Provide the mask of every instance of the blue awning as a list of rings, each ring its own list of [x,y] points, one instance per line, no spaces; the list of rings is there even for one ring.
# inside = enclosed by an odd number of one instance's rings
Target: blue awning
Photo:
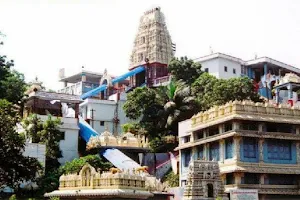
[[[145,69],[144,66],[140,66],[136,68],[135,69],[128,72],[112,80],[112,84],[114,85],[114,84],[124,80],[129,77],[134,76],[134,75],[146,70]],[[99,93],[107,89],[107,85],[102,85],[98,87],[82,95],[81,94],[81,99],[84,99],[89,98],[89,97],[98,95]]]
[[[98,95],[99,93],[107,89],[107,85],[102,85],[98,87],[82,95],[81,94],[81,99],[85,99],[89,97]]]
[[[139,73],[143,71],[145,71],[145,70],[144,66],[140,66],[136,68],[135,69],[128,72],[112,80],[112,84],[114,84],[124,80],[129,77],[134,76],[134,75]]]

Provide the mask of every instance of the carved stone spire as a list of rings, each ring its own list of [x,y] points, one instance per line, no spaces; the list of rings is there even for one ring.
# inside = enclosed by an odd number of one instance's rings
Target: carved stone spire
[[[131,56],[129,69],[145,64],[145,58],[149,59],[150,64],[155,62],[163,64],[167,64],[174,55],[172,48],[172,43],[171,38],[166,26],[164,14],[161,11],[159,7],[155,8],[145,12],[143,16],[141,17],[138,32],[135,39],[134,44],[133,50]]]

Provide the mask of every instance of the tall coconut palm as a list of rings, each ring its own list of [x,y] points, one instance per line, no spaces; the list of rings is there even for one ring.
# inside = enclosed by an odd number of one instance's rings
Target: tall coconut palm
[[[164,117],[166,121],[165,127],[173,132],[177,133],[178,129],[178,122],[185,120],[191,117],[196,113],[199,111],[197,103],[195,99],[192,95],[190,86],[187,85],[183,82],[179,81],[175,83],[172,80],[168,86],[163,88],[164,91],[167,97],[167,101],[164,105]]]

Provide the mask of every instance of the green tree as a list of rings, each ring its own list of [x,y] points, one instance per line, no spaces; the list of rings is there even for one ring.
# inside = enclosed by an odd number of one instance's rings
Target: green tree
[[[60,140],[63,138],[63,133],[59,130],[59,126],[63,124],[62,123],[59,118],[54,119],[49,115],[47,120],[43,123],[43,129],[40,133],[40,141],[46,145],[46,170],[48,170],[57,169],[60,165],[58,158],[61,158],[62,156],[59,145]]]
[[[215,77],[204,72],[192,85],[192,93],[196,98],[198,102],[201,110],[206,110],[215,105],[220,105],[224,104],[229,101],[240,100],[251,100],[255,102],[261,102],[262,100],[259,95],[255,92],[253,83],[248,77],[244,77],[227,79],[218,79]]]
[[[32,143],[40,143],[41,141],[40,135],[42,130],[43,130],[43,123],[39,117],[35,114],[33,114],[29,116],[28,117],[23,119],[22,123],[22,127],[23,127],[25,131],[24,134],[26,137],[26,139],[30,139]]]
[[[34,180],[38,171],[42,168],[41,167],[37,159],[23,156],[22,153],[24,149],[25,144],[24,139],[21,135],[16,132],[15,127],[16,124],[20,119],[13,105],[6,100],[0,99],[0,161],[0,186],[4,186],[6,185],[16,189],[20,182],[24,180]]]
[[[179,187],[179,174],[174,174],[174,173],[171,169],[162,179],[163,182],[167,182],[170,187]]]
[[[113,166],[108,162],[103,161],[98,155],[90,155],[83,157],[74,159],[73,161],[68,162],[67,161],[65,165],[60,167],[60,173],[62,174],[79,173],[79,172],[84,165],[88,163],[89,164],[97,170],[97,169],[101,169],[102,171],[106,171]]]
[[[201,68],[201,64],[193,61],[194,60],[189,59],[186,57],[181,57],[180,59],[178,58],[173,58],[170,62],[168,66],[168,69],[172,76],[172,77],[175,81],[179,81],[179,80],[183,81],[189,85],[193,83],[202,73]]]
[[[26,89],[26,84],[24,79],[24,75],[12,69],[14,65],[14,64],[13,60],[7,60],[7,57],[4,55],[0,55],[0,99],[5,99],[13,103],[18,104],[19,104],[23,96]],[[4,43],[0,41],[0,46]],[[0,31],[0,35],[1,37],[1,33]]]
[[[59,118],[53,118],[49,115],[47,120],[43,122],[36,114],[33,114],[28,117],[22,121],[22,125],[25,131],[24,134],[25,135],[27,139],[31,139],[32,142],[37,143],[45,144],[46,146],[46,171],[50,170],[54,170],[58,168],[60,165],[58,159],[62,157],[59,145],[60,141],[63,137],[63,133],[59,130],[59,126],[63,124],[62,123]]]

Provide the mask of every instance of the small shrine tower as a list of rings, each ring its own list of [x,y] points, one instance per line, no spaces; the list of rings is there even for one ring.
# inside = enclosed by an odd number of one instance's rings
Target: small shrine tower
[[[130,65],[129,70],[132,70],[137,67],[142,65],[146,67],[145,72],[136,75],[132,77],[131,76],[130,85],[134,87],[139,86],[145,82],[149,87],[153,85],[155,79],[167,76],[168,74],[167,66],[169,62],[174,55],[174,44],[172,44],[171,38],[166,26],[165,19],[164,15],[159,7],[157,7],[150,10],[146,11],[142,17],[141,16],[138,32],[135,38],[134,45],[131,56],[130,61]]]

